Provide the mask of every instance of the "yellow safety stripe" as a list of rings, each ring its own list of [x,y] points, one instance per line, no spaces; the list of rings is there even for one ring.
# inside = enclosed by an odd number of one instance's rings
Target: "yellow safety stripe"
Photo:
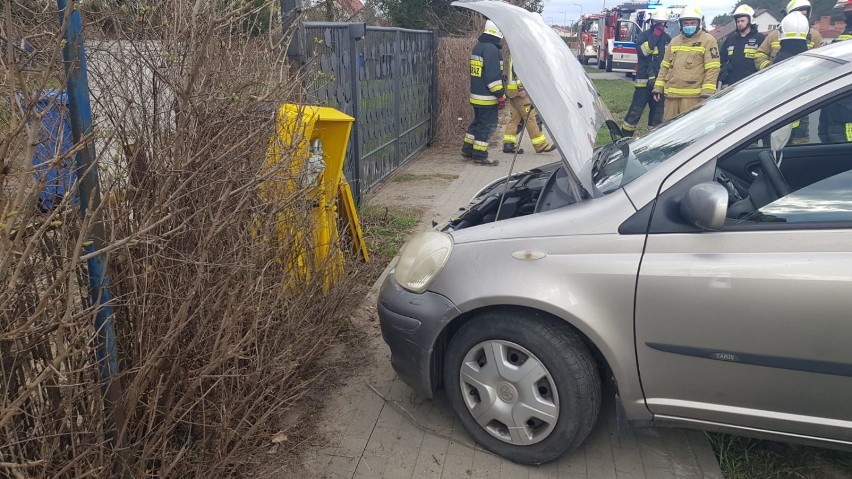
[[[647,80],[636,80],[635,84],[635,88],[643,88],[647,87]]]
[[[665,60],[664,59],[661,63],[661,67],[666,68],[671,68],[671,64],[669,61]]]
[[[705,63],[705,70],[708,70],[716,68],[720,68],[720,64],[721,65],[719,61],[713,61]]]
[[[675,46],[672,46],[671,49],[672,52],[691,52],[703,54],[705,53],[706,49],[704,46],[694,46],[679,45]]]
[[[800,125],[800,120],[795,120],[791,125],[792,128],[798,128]]]
[[[502,80],[495,80],[487,85],[490,91],[494,92],[498,91],[503,88]]]
[[[846,138],[847,142],[852,142],[852,123],[846,123],[845,126]]]
[[[541,134],[535,137],[531,138],[531,143],[534,145],[540,145],[546,142],[546,137],[544,133]]]
[[[661,87],[663,86],[665,82],[661,79],[659,79],[654,83],[654,87]]]
[[[701,88],[680,88],[668,87],[664,89],[666,95],[671,94],[675,95],[688,96],[700,96],[701,92]]]
[[[759,65],[759,69],[763,69],[769,66],[772,63],[768,60],[766,60]]]
[[[471,97],[470,99],[470,103],[474,105],[483,106],[490,106],[497,105],[498,103],[497,99],[485,100],[480,99]]]
[[[813,49],[815,44],[812,42],[808,42],[807,44],[807,48],[809,49]]]
[[[785,33],[783,38],[796,38],[807,39],[807,33],[788,32],[789,33]],[[779,47],[780,45],[780,39],[779,41]]]
[[[476,60],[480,61],[484,61],[484,57],[476,55],[471,55],[471,59],[472,61]]]
[[[838,36],[835,41],[844,41],[852,39],[852,34],[842,34]]]
[[[476,141],[473,146],[473,149],[479,151],[487,151],[488,146],[487,142]]]
[[[464,143],[473,144],[475,139],[474,135],[467,133],[466,132],[464,140],[466,142]]]
[[[771,42],[771,48],[780,48],[780,41],[776,41],[778,40]]]
[[[503,142],[506,143],[516,143],[517,141],[517,136],[515,135],[505,134],[503,137]]]
[[[631,132],[636,130],[636,126],[635,125],[631,125],[625,122],[623,125],[622,130],[627,131],[631,131]]]
[[[703,91],[704,90],[716,91],[716,85],[714,84],[703,84],[702,87]]]

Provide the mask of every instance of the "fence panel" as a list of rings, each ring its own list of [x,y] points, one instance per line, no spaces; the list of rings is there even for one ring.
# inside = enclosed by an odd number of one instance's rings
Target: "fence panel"
[[[305,27],[309,76],[308,91],[312,102],[336,108],[356,118],[344,169],[356,199],[360,203],[362,194],[409,160],[414,154],[431,142],[435,129],[436,95],[436,41],[434,32],[380,27],[367,27],[365,37],[358,39],[350,38],[348,23],[306,22]]]

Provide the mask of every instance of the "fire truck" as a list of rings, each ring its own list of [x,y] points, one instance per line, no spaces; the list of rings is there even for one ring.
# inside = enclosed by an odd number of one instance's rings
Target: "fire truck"
[[[576,55],[577,59],[583,64],[588,64],[590,58],[598,58],[598,47],[597,42],[600,14],[583,14],[578,22],[578,45]]]
[[[654,10],[661,8],[668,9],[671,17],[666,29],[673,38],[678,32],[678,26],[677,17],[682,7],[673,6],[665,7],[655,2],[631,2],[605,9],[599,16],[597,42],[597,60],[598,68],[604,69],[608,72],[623,72],[629,76],[635,73],[638,59],[637,48],[635,40],[639,33],[650,27],[650,18]]]

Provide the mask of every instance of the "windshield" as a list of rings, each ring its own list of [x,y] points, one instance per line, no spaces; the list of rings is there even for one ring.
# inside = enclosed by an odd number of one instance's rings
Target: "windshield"
[[[643,137],[622,140],[597,150],[590,161],[592,180],[596,196],[604,195],[621,188],[676,154],[701,138],[724,128],[744,115],[763,110],[765,104],[774,101],[780,94],[821,75],[840,64],[834,61],[803,55],[799,55],[785,61],[720,92],[689,112],[679,116]]]

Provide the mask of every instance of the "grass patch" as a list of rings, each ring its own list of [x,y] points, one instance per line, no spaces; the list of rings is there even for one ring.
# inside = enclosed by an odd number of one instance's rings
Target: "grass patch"
[[[599,92],[612,113],[614,119],[621,125],[624,118],[631,103],[634,90],[634,84],[631,80],[591,80]],[[650,130],[647,124],[648,110],[647,106],[639,122],[635,135],[640,137]],[[609,144],[612,140],[605,126],[598,133],[596,140],[596,145]]]
[[[365,239],[372,262],[384,265],[388,264],[398,253],[401,247],[411,234],[422,218],[422,211],[404,208],[364,205],[359,211],[359,217]]]
[[[598,68],[596,64],[592,65],[583,65],[585,72],[590,73],[601,73],[605,71],[603,70]]]
[[[437,173],[435,174],[403,174],[395,176],[390,179],[391,182],[406,182],[428,180],[440,179],[445,180],[454,180],[458,178],[458,175],[452,174]]]
[[[782,479],[803,478],[824,479],[846,477],[852,477],[852,453],[803,446],[749,438],[719,433],[707,433],[708,439],[719,461],[724,476],[729,479],[774,478]]]

